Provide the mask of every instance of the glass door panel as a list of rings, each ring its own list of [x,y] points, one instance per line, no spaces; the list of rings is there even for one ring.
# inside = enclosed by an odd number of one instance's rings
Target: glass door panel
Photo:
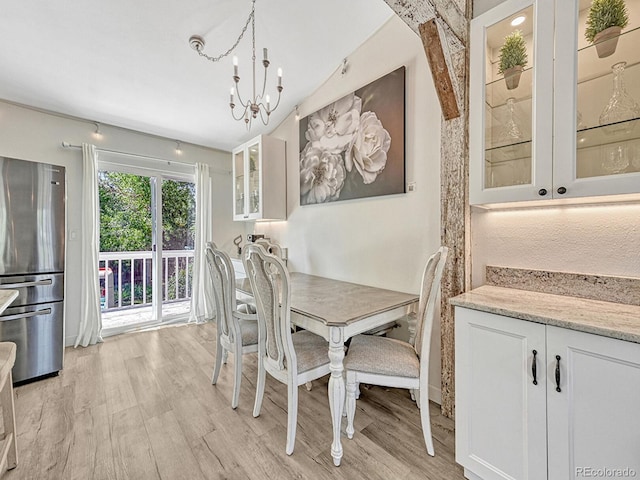
[[[153,281],[152,234],[153,224],[151,212],[152,198],[152,178],[145,176],[113,171],[99,171],[98,178],[100,213],[100,251],[99,256],[101,305],[103,328],[126,328],[157,320],[153,307]]]
[[[193,280],[193,268],[195,237],[195,184],[192,182],[164,179],[162,185],[162,319],[165,320],[189,314]]]
[[[534,45],[534,6],[529,6],[486,28],[485,113],[484,189],[531,184],[533,176],[532,154],[533,126],[533,89],[535,70],[533,49]],[[522,66],[511,67],[506,58],[513,57],[517,63],[522,63],[522,51],[525,51],[526,64]],[[513,45],[513,52],[505,52],[501,63],[501,49],[507,49],[509,44]]]
[[[626,0],[626,7],[630,23],[612,40],[589,42],[585,37],[586,24],[591,4],[590,0],[580,0],[577,35],[577,76],[576,151],[575,178],[584,179],[594,177],[615,176],[640,172],[640,49],[640,0]]]
[[[240,151],[234,154],[234,215],[245,215],[245,171],[244,152]]]
[[[260,147],[259,143],[249,145],[248,150],[249,166],[248,164],[249,174],[249,189],[247,193],[249,196],[249,212],[252,214],[260,213],[261,209],[260,172]]]

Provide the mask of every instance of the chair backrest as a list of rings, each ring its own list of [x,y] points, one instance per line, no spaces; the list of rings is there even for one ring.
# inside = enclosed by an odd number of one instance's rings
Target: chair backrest
[[[216,248],[214,242],[207,242],[205,252],[211,280],[211,285],[213,292],[216,311],[216,316],[219,333],[229,337],[231,342],[240,334],[232,317],[235,306],[235,275],[232,263],[228,254]]]
[[[243,250],[243,261],[255,300],[259,331],[259,340],[264,350],[264,360],[268,362],[270,367],[280,370],[295,369],[297,364],[295,353],[291,337],[289,273],[281,259],[274,255],[268,253],[261,244],[247,244]]]
[[[282,248],[278,244],[267,239],[262,238],[255,241],[255,243],[263,246],[267,252],[278,257],[278,258],[282,259]]]
[[[416,328],[415,343],[414,347],[418,356],[428,358],[430,347],[431,335],[436,309],[436,304],[440,287],[444,266],[445,265],[448,251],[447,247],[441,246],[428,260],[423,274],[419,305],[417,317]]]

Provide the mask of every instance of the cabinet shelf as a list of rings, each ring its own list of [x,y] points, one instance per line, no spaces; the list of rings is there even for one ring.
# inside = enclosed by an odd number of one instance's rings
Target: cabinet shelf
[[[578,77],[577,83],[580,85],[607,76],[611,75],[611,66],[621,61],[628,62],[625,71],[626,75],[631,70],[640,65],[640,57],[637,46],[640,41],[640,26],[627,31],[623,31],[619,37],[617,47],[615,53],[605,58],[599,58],[597,54],[595,44],[591,44],[579,49],[577,53]]]
[[[530,140],[520,142],[491,148],[485,150],[485,163],[494,164],[520,160],[532,157],[531,156],[531,151],[532,141]]]
[[[582,129],[577,131],[577,148],[578,150],[600,146],[604,146],[612,144],[618,144],[632,140],[640,139],[640,119],[636,119],[628,120],[600,126]]]

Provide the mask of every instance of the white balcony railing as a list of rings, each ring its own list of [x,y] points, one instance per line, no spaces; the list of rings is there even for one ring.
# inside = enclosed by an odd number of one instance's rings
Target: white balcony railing
[[[100,252],[99,259],[101,295],[101,307],[103,311],[138,307],[151,304],[152,300],[151,282],[152,278],[152,251],[134,251],[132,252]],[[188,300],[191,296],[194,250],[163,250],[162,255],[162,303]]]

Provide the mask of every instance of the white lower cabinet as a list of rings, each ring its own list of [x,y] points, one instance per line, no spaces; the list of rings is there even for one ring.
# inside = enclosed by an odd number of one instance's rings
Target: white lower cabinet
[[[498,479],[563,480],[589,478],[640,478],[640,344],[545,325],[456,306],[456,461],[464,467],[466,478],[487,480]]]

